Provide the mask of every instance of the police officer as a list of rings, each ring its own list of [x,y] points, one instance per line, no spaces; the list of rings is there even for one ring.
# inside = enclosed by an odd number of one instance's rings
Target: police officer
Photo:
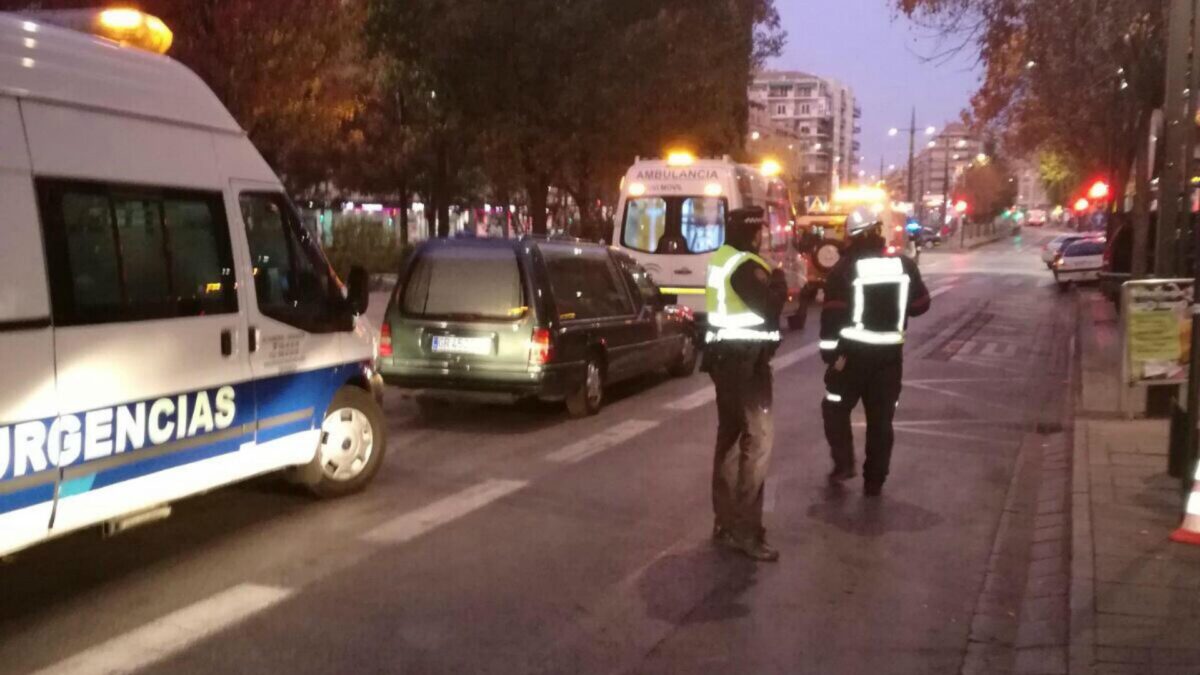
[[[709,329],[703,369],[709,372],[716,388],[718,427],[712,484],[715,517],[714,538],[717,543],[739,551],[756,561],[776,561],[780,554],[766,543],[762,519],[764,483],[773,441],[771,358],[780,340],[779,318],[788,293],[784,275],[758,256],[764,224],[763,208],[753,207],[732,211],[727,218],[726,241],[713,255],[708,266],[706,296]]]
[[[901,388],[906,319],[926,313],[932,302],[915,263],[904,255],[886,256],[881,222],[870,210],[857,209],[847,217],[846,229],[849,246],[827,277],[821,321],[820,347],[823,360],[829,366],[825,376],[826,392],[822,405],[825,433],[830,446],[834,467],[828,479],[834,486],[857,476],[850,415],[860,399],[863,403],[867,420],[864,472],[864,495],[879,496],[888,474],[893,443],[893,419]]]

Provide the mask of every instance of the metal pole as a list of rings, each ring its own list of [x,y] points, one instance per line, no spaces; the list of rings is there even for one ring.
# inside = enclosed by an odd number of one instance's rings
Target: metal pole
[[[943,225],[947,221],[950,195],[950,137],[943,131],[946,143],[944,160],[943,193],[943,197],[942,212],[941,216]],[[960,232],[962,228],[962,222],[959,222]]]
[[[1195,464],[1200,422],[1200,316],[1195,298],[1196,289],[1200,284],[1200,257],[1195,254],[1200,251],[1200,229],[1193,225],[1191,211],[1195,137],[1192,112],[1195,108],[1196,95],[1200,89],[1200,65],[1196,62],[1200,54],[1200,12],[1196,9],[1197,0],[1192,1],[1192,42],[1189,62],[1190,72],[1188,93],[1186,97],[1187,111],[1184,125],[1184,152],[1181,167],[1183,173],[1182,192],[1182,203],[1177,214],[1183,221],[1176,227],[1185,233],[1191,228],[1191,237],[1182,237],[1183,241],[1191,241],[1190,251],[1193,268],[1193,301],[1191,309],[1192,328],[1187,389],[1187,425],[1186,466],[1190,468],[1183,480],[1185,486],[1190,484],[1190,479],[1196,475]],[[1187,259],[1186,253],[1180,257]]]
[[[914,172],[915,140],[916,128],[915,105],[912,110],[912,116],[909,129],[910,139],[908,162],[907,193],[907,202],[915,204],[914,199]]]
[[[1184,167],[1189,151],[1191,94],[1189,78],[1190,57],[1195,0],[1171,0],[1169,12],[1165,115],[1165,153],[1159,188],[1159,215],[1155,251],[1155,273],[1161,277],[1178,277],[1183,272],[1179,251],[1183,188],[1185,180]]]

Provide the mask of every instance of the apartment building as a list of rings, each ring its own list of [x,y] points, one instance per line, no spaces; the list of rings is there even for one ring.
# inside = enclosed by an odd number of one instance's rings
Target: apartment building
[[[797,138],[796,160],[798,165],[795,171],[801,183],[801,191],[806,194],[828,196],[841,184],[850,182],[857,176],[861,147],[855,136],[861,131],[858,122],[862,114],[849,87],[835,80],[797,71],[759,71],[753,78],[748,94],[752,111],[761,106],[773,127],[790,130]],[[765,134],[766,129],[756,128],[752,119],[748,148]]]

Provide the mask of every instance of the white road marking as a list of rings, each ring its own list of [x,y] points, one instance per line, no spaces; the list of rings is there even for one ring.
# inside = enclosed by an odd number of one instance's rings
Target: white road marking
[[[939,388],[913,382],[905,382],[905,385],[918,389],[927,391],[949,397],[977,402],[980,404],[1010,411],[1023,412],[1019,409],[1011,406],[993,402],[981,397],[968,395],[950,390]]]
[[[1010,343],[1004,343],[988,342],[980,353],[980,356],[986,356],[1000,358],[1012,358],[1016,356],[1018,349],[1017,345]]]
[[[898,424],[894,424],[894,432],[903,432],[927,436],[940,437],[984,443],[1007,443],[1007,440],[994,437],[988,437],[978,436],[920,428],[915,428]]]
[[[772,360],[772,366],[774,370],[779,371],[792,366],[819,353],[819,344],[813,343],[792,351],[781,356],[778,356]]]
[[[934,299],[944,294],[949,292],[956,287],[952,285],[948,286],[941,287],[931,292],[930,293],[930,298]]]
[[[709,386],[693,392],[664,405],[665,409],[677,411],[689,411],[703,406],[715,400],[715,387]],[[819,344],[813,343],[781,355],[777,355],[772,361],[772,369],[777,372],[790,367],[819,353]]]
[[[527,486],[527,481],[490,479],[418,509],[407,513],[382,524],[363,535],[362,539],[371,543],[396,544],[411,541],[441,526],[467,515]]]
[[[1025,283],[1024,279],[1020,277],[1011,277],[1003,283],[1007,286],[1011,288],[1015,288],[1021,286]]]
[[[561,448],[548,455],[546,459],[552,462],[561,463],[577,463],[603,451],[627,441],[657,426],[659,422],[655,421],[632,419],[613,426],[589,437]]]
[[[288,589],[251,584],[242,584],[219,593],[82,652],[40,671],[35,675],[95,675],[132,672],[167,659],[190,646],[288,598],[294,592]]]
[[[710,386],[696,391],[669,403],[664,406],[667,410],[686,411],[701,407],[707,404],[715,399],[715,389]]]
[[[972,353],[979,344],[973,340],[967,340],[955,353],[956,356],[963,355],[968,355]]]

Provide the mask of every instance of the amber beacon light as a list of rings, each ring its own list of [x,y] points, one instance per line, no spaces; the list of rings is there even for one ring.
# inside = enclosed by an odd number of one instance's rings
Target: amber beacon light
[[[168,51],[173,41],[173,33],[162,20],[155,16],[130,8],[110,8],[98,12],[93,20],[92,29],[95,34],[114,40],[122,44],[162,54]]]

